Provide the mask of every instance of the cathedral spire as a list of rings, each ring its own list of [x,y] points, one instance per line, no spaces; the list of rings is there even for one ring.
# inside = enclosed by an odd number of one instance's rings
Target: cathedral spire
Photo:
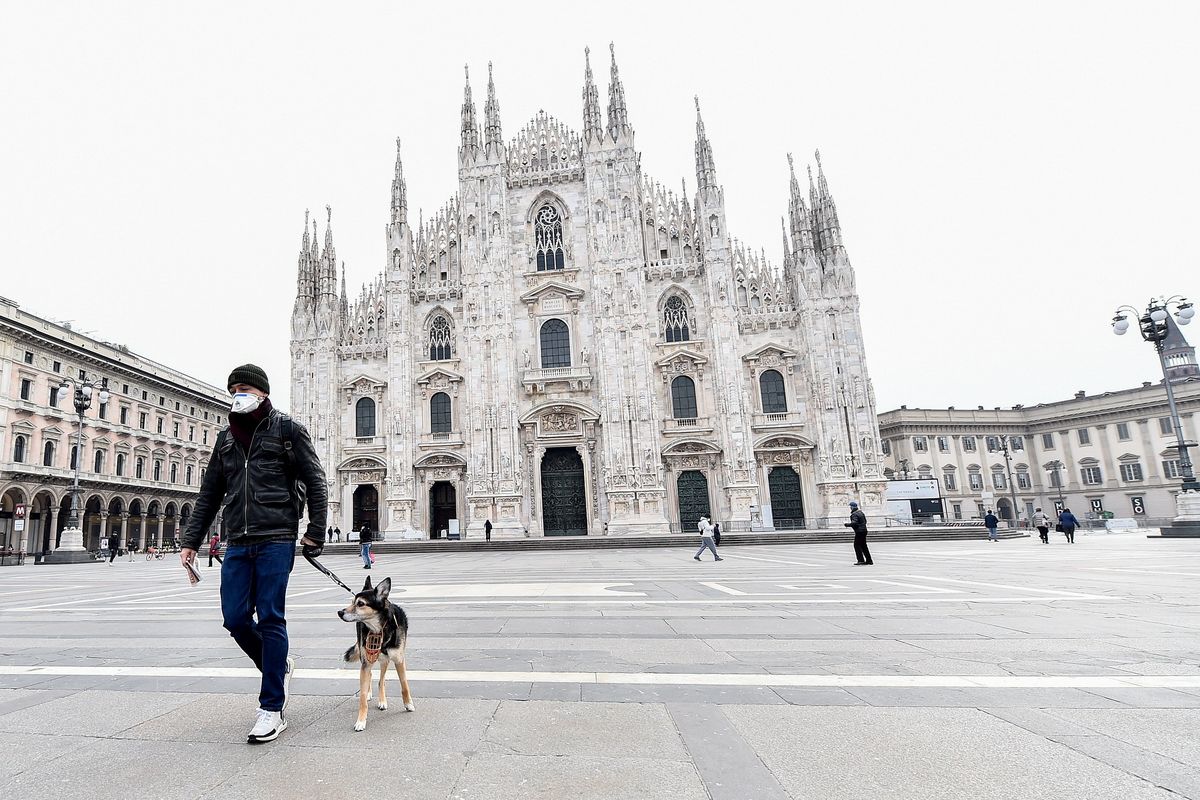
[[[789,211],[790,229],[796,253],[797,263],[803,263],[809,255],[813,253],[813,238],[811,213],[805,202],[800,186],[795,173],[793,156],[789,153],[787,157],[789,166]]]
[[[396,156],[394,174],[391,190],[391,203],[392,221],[397,224],[405,223],[407,215],[407,189],[403,171],[401,155],[401,139],[396,137]]]
[[[583,113],[584,129],[583,136],[585,145],[594,141],[598,143],[603,140],[604,130],[599,104],[598,90],[594,82],[593,75],[590,64],[590,48],[585,48],[585,85],[583,91]]]
[[[327,203],[327,224],[324,241],[324,247],[321,253],[321,267],[319,277],[319,294],[333,297],[337,296],[336,251],[333,243],[332,222],[332,208]]]
[[[628,116],[624,90],[619,75],[615,55],[615,46],[610,42],[611,64],[609,90],[608,121],[608,133],[613,141],[618,141],[621,137],[630,135],[632,131],[628,123]]]
[[[695,99],[696,109],[696,135],[695,154],[698,188],[701,192],[717,188],[715,170],[712,149],[706,134],[697,95]]]
[[[497,101],[492,71],[492,62],[488,63],[488,76],[487,99],[485,105],[485,147],[486,157],[499,159],[503,158],[504,150],[499,113],[499,106]]]
[[[473,161],[479,147],[479,133],[469,77],[469,66],[464,65],[464,69],[466,77],[464,92],[464,100],[461,113],[461,135],[460,162],[466,162]]]
[[[340,300],[340,307],[341,317],[343,321],[348,317],[348,299],[347,294],[344,262],[342,262],[341,267]]]
[[[311,301],[313,293],[313,267],[311,257],[309,227],[309,210],[306,208],[304,227],[297,266],[297,304],[306,304]]]
[[[820,242],[823,254],[828,257],[845,257],[839,220],[835,202],[830,192],[824,171],[819,149],[814,154],[818,169],[817,186],[817,203],[816,207],[818,228],[820,237]]]

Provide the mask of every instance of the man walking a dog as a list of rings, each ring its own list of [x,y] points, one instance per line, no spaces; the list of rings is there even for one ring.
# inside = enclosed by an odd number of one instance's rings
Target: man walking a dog
[[[220,590],[224,626],[262,674],[258,711],[247,742],[260,743],[272,741],[288,726],[283,712],[294,662],[288,655],[288,639],[285,616],[285,595],[294,560],[303,496],[307,496],[308,524],[302,542],[304,554],[315,558],[322,553],[327,518],[327,490],[324,472],[306,429],[273,407],[269,398],[270,384],[263,369],[248,363],[233,370],[226,384],[233,398],[228,427],[218,436],[192,513],[182,537],[181,562],[194,563],[203,536],[222,507],[228,534]]]

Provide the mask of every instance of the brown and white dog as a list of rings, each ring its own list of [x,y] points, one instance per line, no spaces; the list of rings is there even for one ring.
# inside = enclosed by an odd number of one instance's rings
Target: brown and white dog
[[[343,621],[356,623],[356,643],[345,652],[344,657],[348,663],[357,659],[360,663],[359,713],[353,730],[362,732],[366,726],[368,702],[371,698],[371,668],[377,661],[380,665],[377,708],[387,710],[385,679],[388,663],[393,665],[399,678],[404,706],[407,711],[415,711],[406,677],[405,657],[408,623],[404,610],[388,600],[392,579],[386,578],[376,587],[372,588],[371,578],[367,577],[362,591],[356,594],[348,607],[337,612]]]

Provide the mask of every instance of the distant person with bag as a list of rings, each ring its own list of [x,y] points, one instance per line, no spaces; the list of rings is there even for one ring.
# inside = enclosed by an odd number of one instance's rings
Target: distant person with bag
[[[365,524],[361,527],[359,536],[360,538],[361,556],[363,561],[363,569],[370,570],[374,559],[371,552],[372,532],[368,525]]]
[[[1043,544],[1048,544],[1048,535],[1051,523],[1048,515],[1044,513],[1040,507],[1035,510],[1033,518],[1033,523],[1039,532],[1040,538]]]
[[[998,541],[998,535],[997,531],[999,522],[998,518],[993,513],[989,508],[984,519],[984,524],[988,531],[988,537],[989,541]]]
[[[873,561],[866,542],[866,537],[868,532],[866,514],[860,510],[858,502],[852,501],[849,504],[851,510],[850,521],[843,525],[854,530],[854,547],[857,560],[854,565],[873,565]]]
[[[714,543],[719,547],[721,543],[721,531],[719,523],[714,523],[713,528],[713,537]]]
[[[215,531],[209,542],[209,553],[208,566],[213,567],[213,559],[215,558],[218,563],[223,563],[220,553],[220,533]]]
[[[1065,536],[1068,543],[1073,544],[1075,531],[1079,525],[1079,521],[1069,508],[1065,508],[1059,516],[1059,520],[1058,527]]]
[[[697,525],[698,530],[702,538],[702,542],[700,548],[694,556],[694,560],[701,561],[701,554],[707,549],[711,550],[714,556],[714,561],[719,561],[723,560],[718,554],[713,534],[714,527],[707,516],[702,516]]]

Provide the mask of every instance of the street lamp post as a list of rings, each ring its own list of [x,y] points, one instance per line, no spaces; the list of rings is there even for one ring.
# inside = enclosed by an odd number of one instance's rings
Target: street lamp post
[[[1013,517],[1012,522],[1014,528],[1016,528],[1019,518],[1015,488],[1013,477],[1011,456],[1009,442],[1010,437],[1007,435],[1000,435],[999,440],[1006,463],[1006,471],[1010,494],[1010,499]]]
[[[61,385],[62,390],[70,389],[74,384],[73,401],[78,420],[78,426],[73,485],[71,489],[71,508],[67,527],[61,534],[59,546],[44,558],[44,563],[69,563],[91,561],[92,557],[83,545],[83,533],[80,526],[80,475],[83,459],[82,437],[84,426],[84,414],[91,406],[94,397],[102,405],[108,402],[109,396],[107,378],[91,378],[83,377],[77,381],[64,380]]]
[[[1054,482],[1057,486],[1059,495],[1058,502],[1061,510],[1065,508],[1065,497],[1063,493],[1063,478],[1058,471],[1064,467],[1061,461],[1055,460],[1046,465],[1051,469],[1054,476]]]
[[[1169,320],[1173,311],[1176,323],[1181,326],[1189,324],[1196,313],[1194,306],[1183,297],[1176,295],[1171,297],[1151,299],[1143,313],[1128,305],[1118,307],[1111,322],[1115,335],[1124,335],[1130,327],[1129,313],[1137,318],[1142,338],[1153,345],[1158,356],[1179,454],[1182,482],[1181,489],[1176,497],[1177,513],[1172,526],[1161,531],[1163,536],[1178,537],[1200,537],[1200,482],[1196,478],[1189,452],[1190,443],[1184,438],[1181,419],[1176,404],[1163,347],[1169,333]]]

